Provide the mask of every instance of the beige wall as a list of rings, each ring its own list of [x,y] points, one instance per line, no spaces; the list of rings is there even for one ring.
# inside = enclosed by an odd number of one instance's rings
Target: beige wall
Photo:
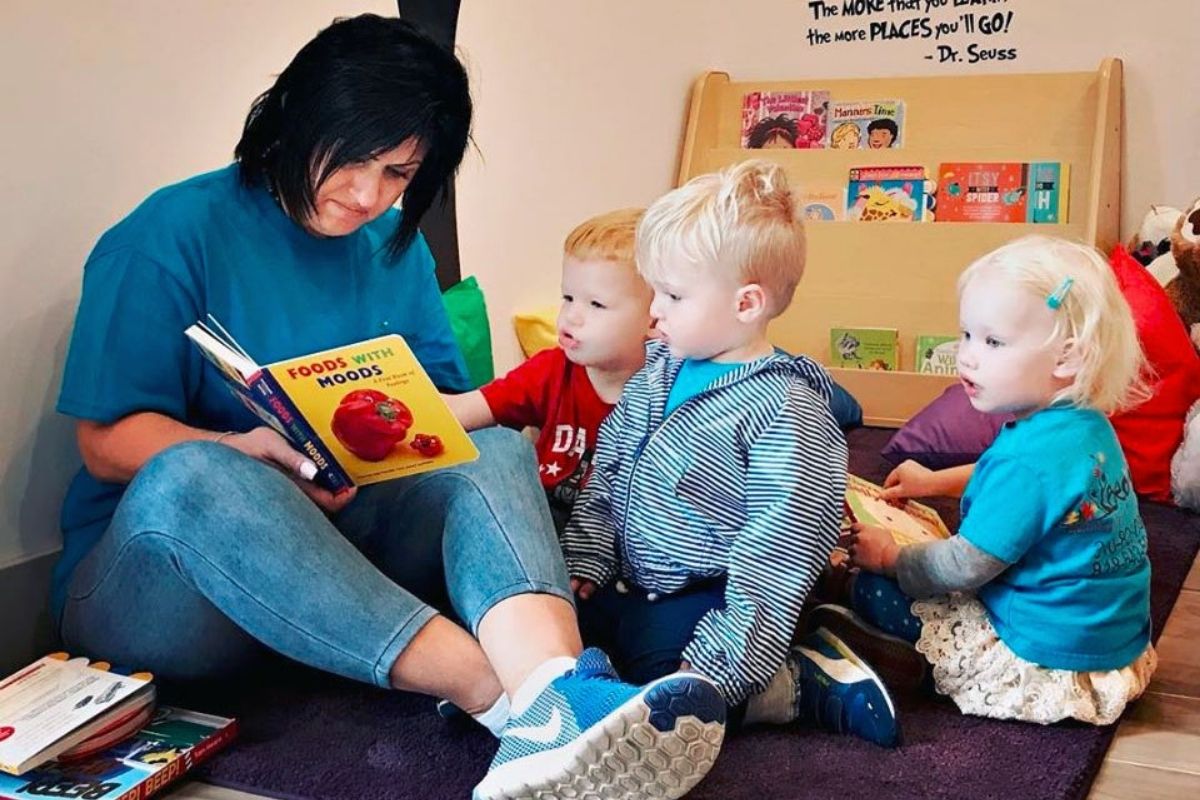
[[[688,90],[693,79],[705,69],[721,69],[737,78],[844,77],[1093,70],[1105,55],[1124,58],[1126,73],[1126,133],[1122,230],[1134,228],[1152,201],[1183,205],[1200,193],[1200,106],[1188,78],[1200,71],[1200,3],[1184,0],[1014,0],[983,9],[1014,12],[1008,34],[994,37],[995,46],[1018,48],[1015,62],[940,63],[921,57],[935,51],[928,41],[889,41],[809,46],[805,35],[811,26],[831,31],[855,26],[841,18],[814,25],[807,0],[607,0],[593,3],[556,0],[465,0],[457,36],[474,76],[478,113],[475,134],[481,153],[470,159],[459,181],[459,221],[464,273],[476,273],[489,296],[499,369],[514,365],[518,355],[509,320],[514,310],[556,301],[559,248],[568,229],[587,215],[619,206],[646,203],[671,186]],[[952,9],[928,16],[946,21],[979,8]],[[943,41],[959,46],[988,37],[960,35]],[[896,13],[873,17],[900,20],[909,15]]]
[[[251,99],[264,89],[300,46],[336,16],[365,11],[395,14],[394,0],[103,0],[65,3],[40,0],[5,0],[0,37],[0,139],[3,162],[0,178],[0,296],[7,313],[0,317],[0,407],[0,567],[58,548],[57,511],[66,484],[77,463],[69,422],[53,413],[70,325],[78,297],[82,262],[98,236],[156,187],[229,162]]]
[[[1127,71],[1126,222],[1133,223],[1152,200],[1183,204],[1200,192],[1200,151],[1194,144],[1200,113],[1188,78],[1200,71],[1200,55],[1193,46],[1200,23],[1200,5],[1186,0],[1008,0],[1017,15],[1008,41],[1020,47],[1020,59],[1011,66],[946,67],[921,60],[926,45],[893,42],[810,49],[802,38],[810,23],[805,0],[464,0],[458,39],[475,80],[478,154],[471,155],[460,179],[459,210],[464,272],[478,274],[488,293],[501,369],[516,362],[509,320],[514,309],[556,301],[560,241],[575,221],[611,207],[647,202],[671,185],[686,97],[692,78],[705,68],[723,68],[737,77],[941,74],[957,70],[1091,70],[1105,54],[1124,57]],[[392,0],[112,0],[78,4],[7,0],[0,36],[0,88],[4,169],[0,176],[0,295],[9,313],[0,318],[0,396],[0,567],[57,548],[57,510],[67,479],[77,465],[68,422],[52,413],[83,260],[97,236],[157,186],[227,162],[249,102],[310,36],[337,14],[395,10]]]

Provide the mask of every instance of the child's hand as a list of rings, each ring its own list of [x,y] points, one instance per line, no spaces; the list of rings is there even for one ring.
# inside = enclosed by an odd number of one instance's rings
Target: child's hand
[[[596,590],[596,584],[590,580],[573,577],[570,580],[570,590],[582,600],[589,600]]]
[[[900,548],[887,530],[881,527],[859,523],[853,523],[850,534],[842,539],[840,543],[847,549],[851,564],[871,572],[893,576],[895,572],[895,566]]]
[[[912,460],[906,460],[888,474],[884,482],[883,499],[890,501],[900,501],[907,498],[926,497],[938,494],[939,489],[933,471]]]

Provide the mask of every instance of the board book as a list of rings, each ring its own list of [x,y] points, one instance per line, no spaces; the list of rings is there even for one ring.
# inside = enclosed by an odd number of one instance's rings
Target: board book
[[[150,673],[125,674],[113,671],[106,662],[89,663],[87,658],[71,658],[65,653],[53,653],[0,680],[0,772],[18,775],[92,739],[127,725],[154,701],[155,691]]]
[[[157,709],[150,720],[137,731],[102,751],[81,759],[62,758],[50,762],[19,777],[0,774],[0,800],[25,800],[35,798],[84,798],[88,800],[142,800],[177,780],[227,745],[237,735],[237,721],[165,706]]]
[[[935,510],[912,500],[907,500],[898,506],[884,500],[882,487],[850,474],[847,483],[845,514],[849,521],[886,528],[898,545],[904,546],[949,538],[950,532]]]
[[[199,323],[184,331],[248,408],[288,440],[317,467],[316,482],[333,491],[417,474],[474,460],[479,453],[402,337],[392,334],[263,366],[259,366],[216,321],[210,318],[209,324]]]

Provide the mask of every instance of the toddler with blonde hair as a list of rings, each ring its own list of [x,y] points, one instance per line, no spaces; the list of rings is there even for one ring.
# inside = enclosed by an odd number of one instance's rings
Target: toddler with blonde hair
[[[601,427],[592,471],[563,534],[564,556],[577,594],[583,640],[607,649],[624,679],[640,684],[681,669],[697,671],[717,684],[736,721],[783,723],[799,720],[892,746],[898,738],[894,710],[881,680],[842,642],[825,630],[792,647],[800,609],[837,540],[845,485],[848,448],[830,410],[831,381],[823,368],[809,359],[777,353],[767,338],[767,324],[788,308],[805,267],[806,241],[798,204],[781,167],[755,160],[696,178],[650,205],[637,231],[637,266],[655,292],[650,309],[659,337],[646,345],[645,366],[631,378],[620,401]]]
[[[1143,360],[1132,317],[1106,261],[1092,248],[1055,238],[1030,236],[1001,247],[971,264],[959,279],[961,339],[958,352],[958,373],[971,404],[982,412],[1015,414],[975,466],[933,472],[906,461],[886,479],[894,497],[962,493],[962,521],[956,537],[900,549],[884,529],[856,524],[846,542],[852,563],[860,568],[849,589],[851,612],[836,606],[820,606],[813,617],[854,644],[873,663],[888,671],[914,659],[932,664],[934,688],[952,698],[964,713],[1045,723],[1070,718],[1101,725],[1115,721],[1126,706],[1146,689],[1157,662],[1150,640],[1150,569],[1145,532],[1122,449],[1105,415],[1136,402],[1141,395]]]

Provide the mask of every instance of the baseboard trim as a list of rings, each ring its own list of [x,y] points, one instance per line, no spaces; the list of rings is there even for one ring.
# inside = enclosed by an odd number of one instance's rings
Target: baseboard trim
[[[52,552],[0,568],[0,609],[14,609],[16,613],[5,613],[6,623],[0,626],[0,676],[9,674],[54,648],[56,638],[51,621],[48,599],[51,573],[58,556],[58,552]]]

